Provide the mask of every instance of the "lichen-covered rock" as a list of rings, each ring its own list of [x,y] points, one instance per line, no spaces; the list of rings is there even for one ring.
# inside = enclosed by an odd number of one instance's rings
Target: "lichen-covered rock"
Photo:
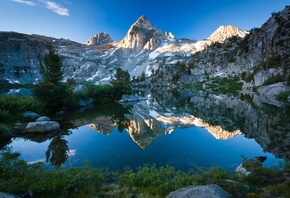
[[[42,121],[38,122],[30,122],[28,123],[24,132],[31,133],[45,133],[59,130],[60,128],[60,124],[55,121]]]
[[[189,198],[225,198],[230,197],[230,195],[220,187],[218,185],[212,184],[213,185],[199,186],[188,186],[180,189],[176,191],[170,193],[167,197],[168,198],[180,198],[184,197]]]

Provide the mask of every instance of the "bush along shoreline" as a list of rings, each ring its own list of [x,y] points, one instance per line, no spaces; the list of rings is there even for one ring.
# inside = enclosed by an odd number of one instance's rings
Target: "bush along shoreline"
[[[225,170],[219,167],[214,167],[207,169],[200,167],[185,172],[168,165],[159,167],[154,164],[145,164],[134,170],[131,169],[123,172],[111,171],[108,169],[91,168],[87,163],[79,167],[72,167],[62,168],[56,167],[52,168],[42,163],[27,164],[24,160],[20,159],[20,154],[9,151],[5,151],[0,154],[0,192],[12,193],[21,197],[166,197],[171,192],[186,186],[196,186],[214,184],[218,185],[233,197],[289,197],[290,193],[290,165],[288,161],[283,162],[279,166],[271,168],[266,168],[253,166],[249,175],[242,175],[232,170]]]

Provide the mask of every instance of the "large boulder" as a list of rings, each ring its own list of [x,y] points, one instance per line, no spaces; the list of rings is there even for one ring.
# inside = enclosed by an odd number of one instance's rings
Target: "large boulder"
[[[60,124],[55,121],[41,121],[37,122],[30,122],[28,123],[24,132],[31,133],[45,133],[59,130],[60,128]]]
[[[180,198],[184,197],[189,198],[225,198],[230,197],[230,195],[220,187],[218,185],[212,184],[211,185],[199,186],[188,186],[180,189],[176,191],[170,193],[167,197],[168,198]]]

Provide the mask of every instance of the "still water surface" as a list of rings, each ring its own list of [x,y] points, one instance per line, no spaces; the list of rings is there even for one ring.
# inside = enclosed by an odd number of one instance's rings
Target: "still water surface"
[[[146,163],[155,164],[158,166],[172,165],[178,169],[187,170],[196,166],[209,167],[213,165],[225,168],[233,169],[241,163],[242,159],[240,155],[243,155],[248,158],[262,155],[267,156],[267,160],[264,165],[269,166],[277,165],[279,159],[272,154],[264,151],[258,143],[253,139],[248,139],[241,135],[225,140],[219,140],[214,137],[205,129],[200,127],[180,128],[176,129],[170,134],[159,137],[149,146],[145,149],[140,148],[131,138],[127,132],[120,133],[116,128],[110,135],[101,134],[88,126],[83,126],[72,130],[72,134],[68,136],[63,136],[68,143],[69,153],[69,157],[64,166],[81,166],[84,161],[88,161],[93,167],[108,167],[112,170],[118,170],[120,171],[138,167]],[[24,159],[29,162],[44,161],[46,157],[45,153],[51,140],[41,143],[37,143],[17,138],[11,145],[14,151],[19,151]]]
[[[85,161],[94,167],[107,167],[112,170],[122,171],[135,168],[147,163],[159,166],[171,165],[177,169],[186,170],[200,166],[206,167],[219,166],[228,169],[235,169],[243,160],[242,156],[249,158],[256,156],[268,156],[263,165],[269,167],[277,165],[281,160],[289,158],[289,112],[280,108],[266,106],[266,108],[260,104],[243,100],[239,97],[207,95],[189,95],[187,91],[186,98],[162,95],[162,97],[156,95],[154,99],[147,100],[132,104],[128,104],[102,108],[98,107],[77,113],[77,116],[70,116],[71,127],[65,127],[66,132],[55,135],[41,141],[29,138],[14,138],[7,146],[20,153],[22,158],[26,161],[32,163],[40,161],[47,162],[65,167],[81,166]]]

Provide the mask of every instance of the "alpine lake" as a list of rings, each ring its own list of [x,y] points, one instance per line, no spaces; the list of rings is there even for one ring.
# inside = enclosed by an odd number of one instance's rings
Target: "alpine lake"
[[[5,151],[8,147],[11,151],[20,152],[21,158],[30,163],[42,162],[63,167],[78,167],[85,163],[97,168],[108,168],[112,170],[124,171],[136,168],[145,164],[155,164],[159,166],[169,165],[181,170],[186,171],[200,166],[208,168],[218,166],[227,169],[235,169],[245,158],[249,159],[256,156],[266,156],[267,160],[262,164],[267,167],[277,166],[281,161],[290,159],[290,104],[279,104],[272,105],[261,102],[257,95],[211,93],[201,90],[188,89],[172,90],[163,89],[156,91],[145,91],[140,93],[145,99],[141,101],[87,106],[71,112],[67,112],[63,115],[50,117],[60,123],[62,130],[42,135],[26,135],[0,141],[0,149]]]

